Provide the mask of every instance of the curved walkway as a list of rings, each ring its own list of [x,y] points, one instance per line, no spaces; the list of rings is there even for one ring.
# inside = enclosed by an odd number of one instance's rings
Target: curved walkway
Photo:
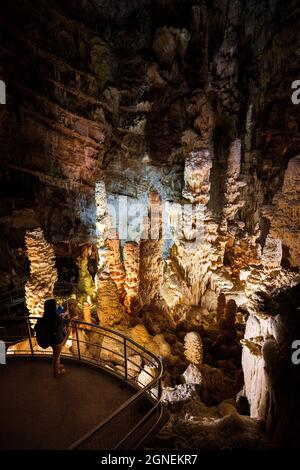
[[[0,366],[0,388],[1,392],[0,409],[0,449],[65,449],[104,419],[115,409],[133,395],[136,391],[113,376],[87,366],[77,364],[73,361],[65,362],[67,370],[66,375],[58,379],[53,379],[51,362],[47,360],[34,360],[18,358],[9,358],[7,365]]]
[[[5,341],[8,351],[9,365],[1,367],[0,388],[5,391],[0,403],[0,449],[93,449],[129,449],[138,447],[152,433],[161,426],[164,415],[161,405],[162,386],[161,388],[162,366],[160,358],[120,332],[94,324],[78,320],[69,320],[70,334],[62,356],[69,364],[69,374],[55,381],[52,375],[51,366],[52,350],[42,350],[36,343],[33,329],[38,317],[24,317],[4,318],[0,321],[1,339]]]

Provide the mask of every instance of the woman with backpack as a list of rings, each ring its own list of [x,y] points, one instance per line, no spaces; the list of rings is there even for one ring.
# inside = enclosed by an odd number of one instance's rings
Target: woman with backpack
[[[50,299],[45,301],[44,306],[44,313],[43,318],[39,319],[35,328],[38,344],[44,348],[51,346],[53,351],[53,371],[54,377],[59,377],[65,374],[66,370],[63,365],[60,364],[60,357],[62,349],[66,339],[67,333],[66,328],[67,320],[65,320],[65,316],[56,308],[56,299]]]

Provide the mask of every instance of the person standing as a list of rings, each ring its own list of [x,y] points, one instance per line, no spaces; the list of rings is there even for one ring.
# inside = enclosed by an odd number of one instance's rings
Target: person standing
[[[52,348],[53,352],[53,374],[56,378],[61,376],[65,374],[66,370],[62,364],[60,364],[60,358],[62,349],[67,335],[66,328],[67,321],[61,311],[56,307],[56,303],[55,299],[50,299],[45,301],[44,306],[44,311],[43,320],[48,323],[49,331],[49,343]]]

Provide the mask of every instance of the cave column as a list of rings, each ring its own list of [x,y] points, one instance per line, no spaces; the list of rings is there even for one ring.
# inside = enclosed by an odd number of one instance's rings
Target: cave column
[[[44,301],[53,297],[54,286],[58,278],[57,271],[55,264],[55,254],[52,245],[46,241],[44,234],[41,228],[26,231],[25,240],[30,266],[30,276],[25,286],[25,299],[26,305],[30,313],[37,316],[42,316],[44,311]]]

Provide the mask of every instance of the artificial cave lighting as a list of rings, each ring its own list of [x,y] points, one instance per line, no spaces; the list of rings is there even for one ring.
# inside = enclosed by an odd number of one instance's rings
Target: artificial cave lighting
[[[39,228],[34,230],[26,231],[26,235],[25,239],[28,257],[30,264],[30,276],[25,286],[26,305],[30,313],[36,316],[42,316],[44,311],[44,304],[45,300],[52,298],[53,294],[54,286],[57,280],[57,270],[55,264],[55,256],[53,248],[45,239],[42,229]]]
[[[6,349],[7,356],[32,356],[34,365],[53,352],[50,346],[44,350],[38,343],[33,317],[43,317],[45,300],[55,299],[57,309],[70,323],[60,351],[71,371],[47,388],[55,396],[72,377],[75,363],[82,362],[76,371],[101,373],[120,382],[117,388],[103,391],[105,417],[96,415],[102,404],[98,389],[90,392],[93,379],[76,379],[67,391],[84,391],[81,404],[68,403],[69,408],[86,414],[81,421],[74,418],[73,434],[85,435],[92,429],[76,430],[92,414],[95,422],[102,422],[121,405],[126,392],[146,389],[145,397],[154,402],[160,397],[164,412],[145,448],[152,450],[170,449],[231,450],[299,448],[300,405],[297,400],[300,368],[292,360],[295,345],[300,339],[299,315],[300,257],[300,108],[295,99],[300,44],[297,2],[246,0],[203,1],[169,0],[126,2],[122,0],[77,1],[75,9],[68,0],[37,3],[12,0],[1,12],[0,71],[0,95],[1,183],[0,346],[7,330],[14,338]],[[9,329],[6,320],[23,320],[28,317],[22,328]],[[160,363],[163,369],[160,386],[148,386],[159,377]],[[123,431],[120,425],[117,432],[108,432],[107,439]]]

